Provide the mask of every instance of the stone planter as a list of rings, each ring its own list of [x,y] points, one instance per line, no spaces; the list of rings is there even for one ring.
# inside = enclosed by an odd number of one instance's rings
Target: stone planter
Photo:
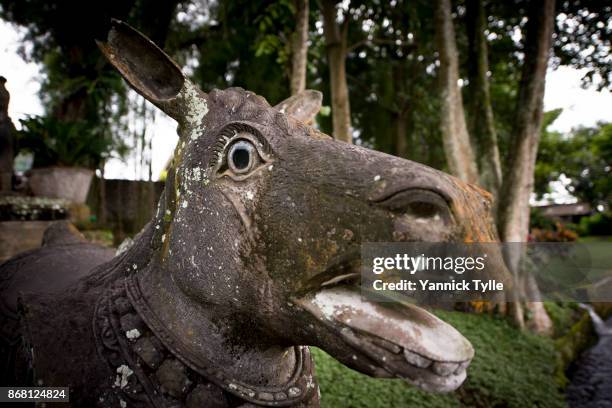
[[[32,169],[29,173],[29,185],[32,192],[35,196],[45,197],[60,198],[65,199],[71,202],[81,204],[86,201],[87,196],[93,175],[93,171],[88,169],[77,167],[57,167],[49,167]]]

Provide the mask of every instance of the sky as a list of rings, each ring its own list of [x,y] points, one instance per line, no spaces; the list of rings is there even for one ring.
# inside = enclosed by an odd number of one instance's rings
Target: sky
[[[564,111],[549,129],[566,132],[577,126],[592,126],[598,121],[612,121],[612,94],[606,90],[599,92],[593,89],[582,89],[580,85],[581,71],[568,67],[562,67],[550,71],[547,76],[544,104],[546,111],[562,107]],[[8,79],[6,86],[11,95],[9,114],[17,126],[19,120],[28,115],[43,114],[43,107],[38,96],[40,72],[40,67],[33,63],[26,62],[16,53],[20,44],[21,33],[16,27],[0,20],[0,74]],[[150,128],[153,137],[152,156],[152,172],[154,180],[160,174],[172,152],[177,141],[175,122],[160,111],[156,111],[154,124]],[[126,164],[116,159],[108,162],[105,168],[105,177],[131,179],[137,178],[138,170],[134,159],[128,159]],[[565,195],[561,186],[560,197]]]

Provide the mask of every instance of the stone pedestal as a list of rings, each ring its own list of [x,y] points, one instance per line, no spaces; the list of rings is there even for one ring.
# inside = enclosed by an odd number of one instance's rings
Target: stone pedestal
[[[40,247],[45,229],[55,221],[4,221],[0,223],[0,263],[19,253],[32,249]]]
[[[62,200],[13,195],[0,197],[0,263],[17,254],[40,246],[45,229],[57,220],[67,219],[68,213],[68,203]]]

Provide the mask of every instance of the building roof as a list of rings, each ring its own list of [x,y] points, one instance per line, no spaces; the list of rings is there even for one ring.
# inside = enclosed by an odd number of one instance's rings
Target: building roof
[[[575,203],[573,204],[556,204],[537,207],[541,212],[545,216],[565,216],[586,215],[590,214],[592,210],[591,206],[587,203]]]

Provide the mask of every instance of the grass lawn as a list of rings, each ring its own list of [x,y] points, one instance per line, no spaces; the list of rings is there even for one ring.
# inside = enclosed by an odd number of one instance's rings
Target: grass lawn
[[[467,337],[475,347],[476,355],[468,372],[468,379],[460,389],[454,393],[442,395],[423,392],[399,380],[374,379],[348,369],[320,350],[313,350],[322,397],[321,402],[322,407],[340,408],[359,407],[367,408],[432,407],[452,407],[459,406],[482,407],[566,407],[564,396],[555,382],[556,357],[553,340],[518,331],[504,320],[490,316],[455,312],[437,312],[440,318],[453,325]]]
[[[588,243],[589,242],[612,242],[612,235],[609,235],[605,236],[586,236],[582,237],[582,236],[578,238],[578,242]]]

